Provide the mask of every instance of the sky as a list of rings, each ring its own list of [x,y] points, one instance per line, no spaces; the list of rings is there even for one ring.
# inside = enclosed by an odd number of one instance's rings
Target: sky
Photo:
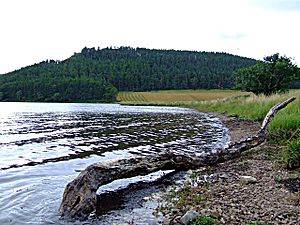
[[[224,52],[257,59],[261,59],[265,56],[277,53],[293,58],[295,63],[300,64],[300,0],[0,0],[0,74],[2,74],[49,59],[64,60],[85,47],[117,47],[124,46],[152,48],[217,52]]]

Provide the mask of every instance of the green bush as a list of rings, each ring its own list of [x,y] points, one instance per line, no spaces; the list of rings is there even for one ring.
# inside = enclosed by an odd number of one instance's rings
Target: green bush
[[[197,218],[193,223],[192,221],[191,225],[213,225],[218,224],[216,219],[214,219],[211,217],[204,215],[197,217]]]
[[[285,154],[285,158],[287,163],[287,167],[290,169],[294,169],[300,167],[300,137],[289,142],[288,146],[286,149]]]

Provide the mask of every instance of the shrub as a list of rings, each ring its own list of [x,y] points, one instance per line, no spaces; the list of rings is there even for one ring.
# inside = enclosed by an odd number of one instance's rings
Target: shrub
[[[300,137],[289,142],[288,146],[286,149],[285,154],[285,158],[287,163],[287,167],[290,169],[294,169],[300,167]]]
[[[198,217],[197,218],[193,223],[192,221],[191,225],[213,225],[218,224],[216,219],[213,218],[205,215],[203,215]]]

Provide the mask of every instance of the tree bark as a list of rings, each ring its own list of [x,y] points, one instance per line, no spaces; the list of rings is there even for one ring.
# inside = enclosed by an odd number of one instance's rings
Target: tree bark
[[[293,97],[271,108],[266,116],[258,133],[254,136],[233,144],[223,149],[219,149],[213,153],[207,153],[197,157],[195,154],[187,155],[170,152],[160,154],[154,157],[140,157],[96,163],[89,166],[79,174],[77,178],[70,182],[66,187],[63,195],[63,199],[59,210],[61,215],[64,217],[70,217],[78,219],[84,219],[96,208],[97,200],[96,192],[99,187],[118,179],[132,177],[140,175],[144,175],[161,170],[184,170],[197,168],[202,166],[211,165],[231,159],[239,156],[241,152],[245,151],[261,144],[265,139],[267,128],[275,114],[280,110],[285,107],[296,98]]]
[[[296,99],[295,97],[292,97],[287,100],[283,102],[272,107],[269,111],[265,117],[263,121],[262,126],[259,132],[258,131],[258,135],[265,135],[267,127],[270,123],[272,119],[278,111],[284,108],[290,103]]]

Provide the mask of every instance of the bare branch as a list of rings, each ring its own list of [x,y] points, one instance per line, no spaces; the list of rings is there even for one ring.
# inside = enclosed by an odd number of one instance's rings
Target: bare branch
[[[268,126],[277,112],[282,109],[284,108],[290,103],[296,99],[295,97],[292,97],[287,100],[272,107],[267,114],[266,117],[265,117],[260,130],[258,133],[258,135],[265,135],[266,130]]]
[[[139,175],[144,175],[161,170],[183,170],[192,169],[207,165],[212,165],[232,158],[239,157],[240,153],[261,144],[265,139],[266,130],[272,119],[277,112],[285,107],[296,98],[293,97],[271,108],[266,116],[258,133],[253,137],[249,137],[245,140],[235,143],[224,149],[220,149],[213,154],[207,154],[199,156],[193,155],[176,154],[171,152],[151,157],[141,157],[117,160],[105,162],[95,163],[89,166],[79,174],[77,178],[76,178],[66,186],[60,208],[60,212],[62,216],[83,219],[87,217],[96,207],[97,201],[96,191],[101,186],[109,183],[117,179],[133,177]]]

